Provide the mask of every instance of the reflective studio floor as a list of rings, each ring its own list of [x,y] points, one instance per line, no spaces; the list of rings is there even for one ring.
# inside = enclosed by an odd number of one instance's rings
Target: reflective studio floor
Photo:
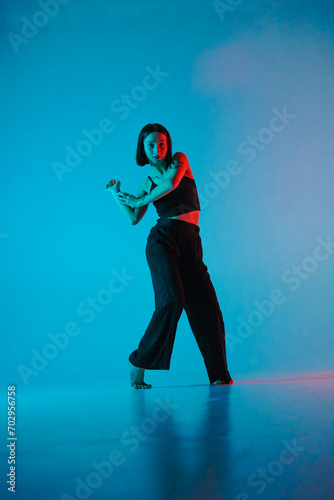
[[[31,383],[28,387],[17,389],[17,491],[13,498],[21,500],[125,499],[148,500],[219,500],[281,499],[328,500],[334,499],[334,372],[291,375],[248,374],[236,377],[234,386],[210,386],[202,379],[178,377],[168,372],[145,377],[155,386],[149,390],[133,390],[126,380],[105,380],[98,383],[86,382]],[[5,492],[4,498],[11,494]]]

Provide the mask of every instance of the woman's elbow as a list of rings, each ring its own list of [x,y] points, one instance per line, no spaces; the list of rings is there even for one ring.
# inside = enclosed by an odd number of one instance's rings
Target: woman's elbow
[[[168,194],[169,191],[171,191],[177,187],[177,185],[175,177],[173,178],[168,179],[168,184],[167,188],[168,190],[166,194]]]
[[[144,216],[139,216],[135,217],[131,222],[131,226],[132,224],[133,226],[138,224],[142,218]]]
[[[171,180],[170,185],[170,189],[171,191],[178,187],[179,184],[181,180],[178,176],[176,176],[172,179]]]

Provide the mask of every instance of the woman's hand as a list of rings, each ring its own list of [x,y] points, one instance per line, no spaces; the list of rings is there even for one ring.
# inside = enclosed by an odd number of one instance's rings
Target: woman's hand
[[[119,180],[117,182],[115,179],[111,179],[106,185],[106,189],[112,193],[115,198],[117,194],[120,190],[120,184],[121,184]]]
[[[139,208],[144,206],[149,203],[145,200],[147,196],[141,197],[143,198],[138,198],[128,193],[120,191],[120,182],[113,179],[106,184],[106,189],[112,193],[116,201],[120,204],[129,206],[132,208]]]
[[[132,208],[138,208],[140,205],[140,199],[137,198],[131,194],[120,191],[116,194],[116,200],[118,203],[130,206]]]

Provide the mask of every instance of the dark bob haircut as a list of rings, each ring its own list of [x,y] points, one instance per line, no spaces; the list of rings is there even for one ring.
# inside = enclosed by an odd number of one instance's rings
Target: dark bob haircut
[[[138,139],[136,155],[136,162],[139,166],[143,166],[149,163],[144,148],[144,141],[147,136],[153,132],[157,132],[162,133],[166,136],[167,140],[167,152],[166,156],[167,164],[168,166],[171,162],[172,158],[172,143],[170,135],[166,128],[160,124],[156,123],[150,123],[143,127],[139,135]]]

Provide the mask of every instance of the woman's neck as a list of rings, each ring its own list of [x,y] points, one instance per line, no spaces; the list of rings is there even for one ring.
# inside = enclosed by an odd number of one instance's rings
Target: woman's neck
[[[166,158],[163,159],[153,163],[149,162],[151,168],[151,172],[153,175],[153,172],[157,174],[158,175],[163,175],[167,169],[168,168],[168,164],[167,163]]]
[[[151,177],[154,177],[159,178],[163,177],[165,173],[167,170],[167,166],[163,165],[155,165],[151,164]]]

